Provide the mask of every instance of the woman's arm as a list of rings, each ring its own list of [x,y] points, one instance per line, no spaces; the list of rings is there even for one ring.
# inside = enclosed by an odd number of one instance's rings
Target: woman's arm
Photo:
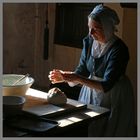
[[[79,84],[87,86],[91,88],[94,88],[99,90],[103,90],[101,83],[99,81],[86,78],[86,77],[79,75],[73,72],[67,71],[58,70],[54,70],[50,72],[49,79],[50,79],[52,83],[68,82],[71,82],[75,84]]]
[[[95,88],[96,89],[104,91],[103,90],[102,86],[100,82],[100,81],[87,78],[83,76],[73,73],[67,74],[69,73],[63,73],[62,75],[65,82],[71,82],[83,85],[87,86],[91,88]]]
[[[116,41],[116,46],[114,47],[113,48],[111,52],[110,53],[108,61],[104,74],[103,80],[101,82],[102,86],[104,90],[104,92],[106,92],[110,90],[119,79],[122,75],[124,75],[126,70],[129,59],[129,55],[128,48],[120,41],[118,41],[118,44]]]

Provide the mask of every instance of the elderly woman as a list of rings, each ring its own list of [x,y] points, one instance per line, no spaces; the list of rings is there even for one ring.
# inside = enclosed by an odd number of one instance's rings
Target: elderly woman
[[[93,122],[89,127],[89,136],[134,136],[133,130],[134,126],[133,105],[133,92],[131,84],[128,78],[125,74],[129,58],[129,53],[127,47],[121,39],[115,35],[116,27],[120,22],[118,16],[114,10],[100,4],[95,7],[88,17],[88,24],[89,32],[88,36],[83,39],[83,48],[79,64],[74,72],[65,71],[59,70],[55,70],[51,71],[49,77],[53,84],[54,83],[63,82],[67,82],[71,86],[78,84],[82,85],[81,91],[79,97],[79,101],[80,101],[86,104],[92,104],[97,106],[108,107],[111,111],[109,118],[106,120],[100,120],[100,122]]]

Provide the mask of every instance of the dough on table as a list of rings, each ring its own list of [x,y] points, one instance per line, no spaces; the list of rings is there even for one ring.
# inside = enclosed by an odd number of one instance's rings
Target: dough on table
[[[48,103],[56,105],[65,105],[67,101],[67,98],[65,94],[64,95],[64,91],[63,93],[59,88],[56,87],[51,89],[48,91],[48,94],[47,99]]]

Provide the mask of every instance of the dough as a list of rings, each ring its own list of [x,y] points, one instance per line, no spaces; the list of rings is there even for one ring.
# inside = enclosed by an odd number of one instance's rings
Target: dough
[[[48,94],[47,99],[48,103],[56,105],[62,105],[66,104],[67,100],[67,98],[65,94],[64,95],[64,91],[63,93],[59,88],[56,87],[51,89],[48,91]]]

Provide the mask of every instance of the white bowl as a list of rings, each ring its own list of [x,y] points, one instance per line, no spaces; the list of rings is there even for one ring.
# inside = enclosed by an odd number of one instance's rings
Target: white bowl
[[[20,114],[22,110],[24,104],[26,100],[23,96],[3,96],[3,109],[4,117],[12,116]]]
[[[3,74],[2,79],[2,95],[5,96],[10,96],[14,95],[21,96],[25,96],[25,95],[27,91],[32,85],[34,83],[34,79],[31,77],[27,77],[22,80],[15,85],[12,84],[14,83],[19,79],[25,75],[13,74]]]

